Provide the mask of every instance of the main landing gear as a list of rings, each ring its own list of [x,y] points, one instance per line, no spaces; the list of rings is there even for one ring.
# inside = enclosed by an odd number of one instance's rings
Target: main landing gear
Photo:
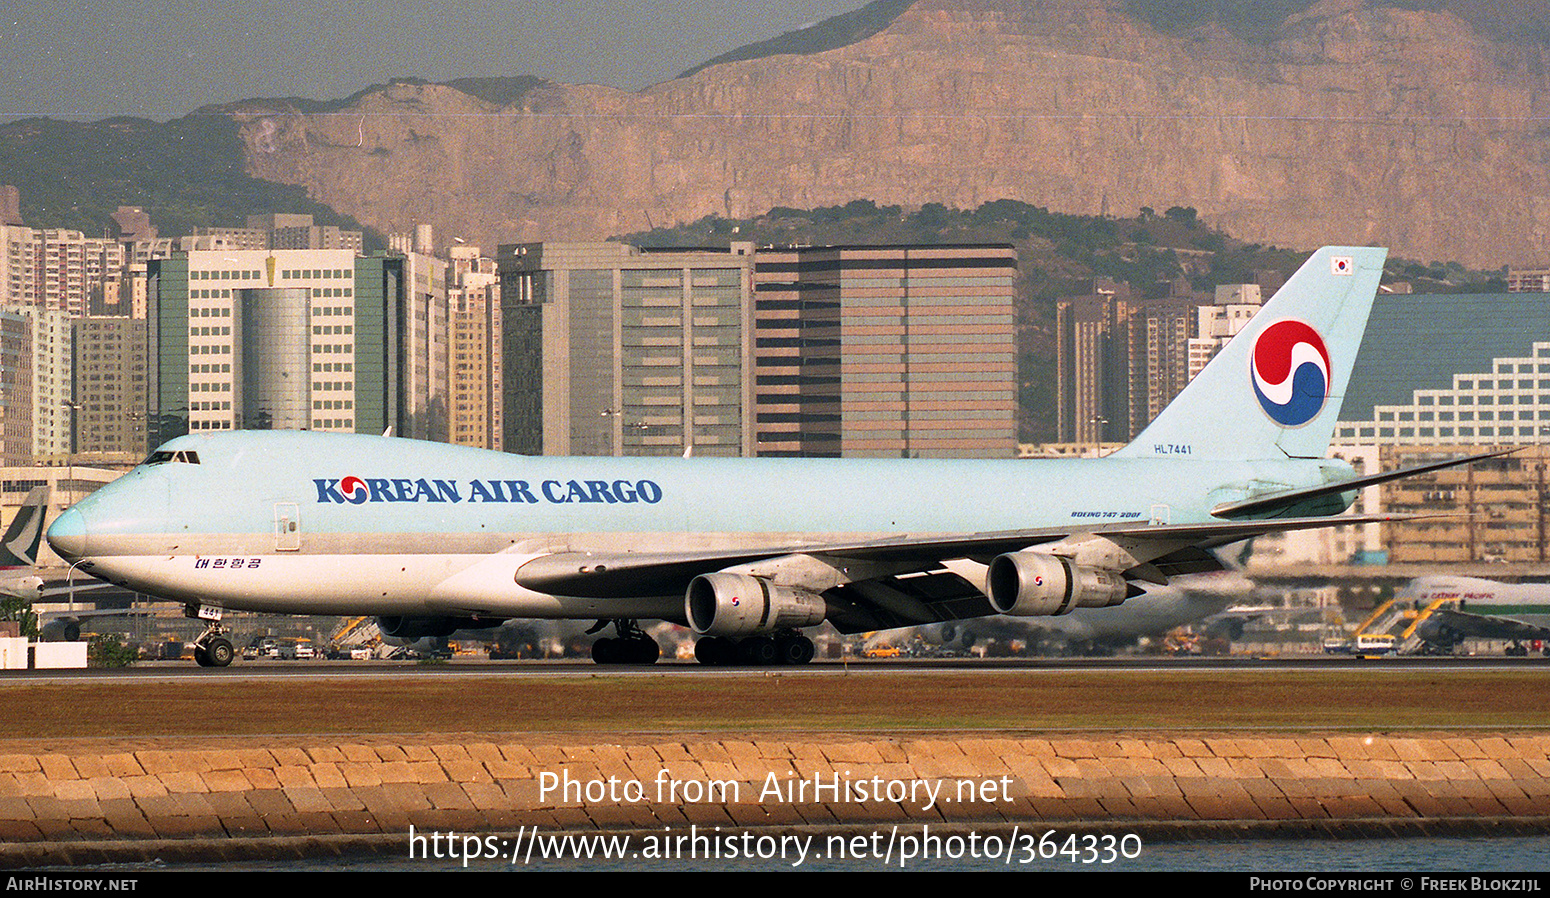
[[[660,649],[657,643],[643,632],[635,620],[627,619],[609,620],[600,620],[586,632],[596,633],[611,623],[615,628],[618,637],[602,637],[593,642],[592,657],[597,664],[619,664],[652,665],[660,658]]]
[[[695,646],[696,659],[702,664],[713,666],[745,666],[803,665],[811,661],[815,653],[814,644],[810,639],[794,631],[781,631],[772,636],[764,635],[748,637],[740,641],[727,637],[708,636],[699,638]]]
[[[194,642],[194,653],[196,662],[202,667],[225,667],[231,664],[235,656],[233,645],[226,637],[228,631],[222,624],[223,608],[190,604],[185,606],[184,613],[186,617],[208,621],[208,626]]]

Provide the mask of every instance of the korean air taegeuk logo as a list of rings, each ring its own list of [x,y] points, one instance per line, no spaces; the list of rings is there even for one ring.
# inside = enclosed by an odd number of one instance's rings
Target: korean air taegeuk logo
[[[1310,325],[1293,318],[1273,323],[1257,335],[1252,351],[1251,378],[1255,394],[1262,408],[1271,419],[1285,427],[1296,427],[1306,424],[1319,414],[1330,392],[1330,360],[1324,341]]]

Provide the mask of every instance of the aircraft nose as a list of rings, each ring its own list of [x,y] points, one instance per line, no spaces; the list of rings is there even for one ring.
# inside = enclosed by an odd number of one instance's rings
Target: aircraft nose
[[[87,553],[87,528],[84,516],[74,507],[62,513],[47,530],[46,537],[50,545],[60,556],[72,561],[79,559]]]

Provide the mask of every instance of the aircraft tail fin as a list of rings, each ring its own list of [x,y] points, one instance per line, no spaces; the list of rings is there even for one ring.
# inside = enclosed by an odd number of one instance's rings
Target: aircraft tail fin
[[[9,528],[0,539],[0,568],[32,567],[36,565],[49,499],[49,487],[45,485],[32,488]]]
[[[1131,457],[1178,455],[1211,458],[1325,457],[1381,276],[1387,249],[1337,246],[1318,249],[1164,410],[1130,444],[1113,454]]]

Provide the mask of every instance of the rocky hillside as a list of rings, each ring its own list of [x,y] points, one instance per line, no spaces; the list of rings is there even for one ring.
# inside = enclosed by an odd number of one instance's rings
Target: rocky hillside
[[[386,233],[429,220],[442,235],[487,245],[530,239],[593,239],[716,215],[739,219],[778,206],[815,208],[860,198],[908,206],[934,202],[965,209],[1006,197],[1064,212],[1132,214],[1140,207],[1193,206],[1211,224],[1246,240],[1305,247],[1331,242],[1385,243],[1407,257],[1490,265],[1550,262],[1550,144],[1547,48],[1538,38],[1438,4],[1408,3],[1405,9],[1326,0],[1275,22],[1164,21],[1150,8],[1117,0],[921,0],[875,3],[861,16],[804,44],[800,33],[639,92],[529,81],[505,90],[409,82],[381,86],[329,107],[259,100],[225,109],[240,124],[249,169],[257,177],[304,186],[313,198]]]

